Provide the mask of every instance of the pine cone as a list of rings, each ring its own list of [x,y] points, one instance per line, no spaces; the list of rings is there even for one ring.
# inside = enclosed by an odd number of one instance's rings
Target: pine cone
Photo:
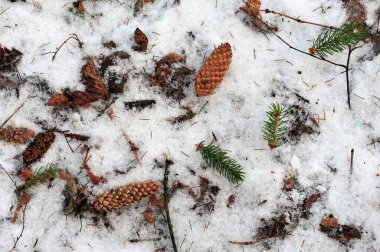
[[[215,49],[206,61],[197,74],[195,80],[195,89],[198,96],[206,96],[211,95],[214,91],[220,84],[224,78],[227,71],[228,70],[232,60],[232,54],[231,47],[228,43],[224,43]]]
[[[151,196],[156,194],[160,187],[160,183],[152,181],[140,183],[134,183],[124,186],[115,188],[102,194],[102,195],[98,196],[94,204],[94,209],[101,212],[104,211],[110,211],[114,210],[119,209],[129,204],[141,201],[143,198]]]
[[[52,132],[40,132],[27,147],[22,154],[25,166],[28,166],[42,158],[42,157],[47,151],[55,140],[55,134]]]
[[[25,128],[20,128],[6,127],[8,128],[4,128],[0,129],[0,140],[7,141],[5,142],[10,142],[16,144],[23,144],[27,142],[28,140],[34,136],[34,132],[32,130]]]

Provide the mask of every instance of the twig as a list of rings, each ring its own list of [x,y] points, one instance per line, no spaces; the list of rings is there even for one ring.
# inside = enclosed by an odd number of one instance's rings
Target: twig
[[[350,88],[349,72],[350,70],[349,66],[352,53],[355,50],[362,47],[363,45],[355,47],[353,47],[349,46],[349,48],[346,65],[336,63],[326,59],[322,57],[319,57],[296,48],[292,46],[282,38],[273,31],[270,29],[269,31],[279,39],[291,49],[295,50],[301,53],[323,61],[327,62],[336,66],[338,66],[344,68],[345,70],[344,72],[346,76],[346,80],[347,98],[347,102],[349,109],[351,109]]]
[[[150,241],[160,241],[161,239],[161,237],[153,237],[153,238],[137,239],[132,239],[128,240],[128,242],[133,243],[143,242]]]
[[[206,102],[202,107],[198,113],[199,114],[204,108],[208,103],[210,101],[206,101]]]
[[[271,10],[267,9],[263,9],[259,10],[268,14],[269,13],[284,17],[288,18],[300,23],[308,24],[322,27],[332,29],[336,29],[336,27],[327,25],[325,25],[313,22],[302,20],[298,18],[293,17],[286,14]]]
[[[12,250],[15,249],[16,249],[17,244],[21,237],[22,237],[25,227],[25,213],[28,202],[25,205],[23,212],[23,215],[22,228],[21,232],[19,236],[18,235],[15,241],[14,240],[14,245],[12,249]]]
[[[266,240],[270,238],[280,237],[280,235],[276,235],[266,238],[256,239],[258,240],[248,242],[234,241],[229,241],[227,242],[231,244],[244,245],[254,245]]]
[[[0,15],[1,15],[6,12],[6,11],[10,9],[10,7],[6,8],[5,10],[0,13]]]
[[[61,44],[54,53],[53,58],[52,56],[52,60],[53,62],[58,52],[62,47],[65,44],[71,39],[73,39],[77,40],[79,44],[79,48],[82,48],[83,44],[79,39],[77,35],[74,33]]]
[[[353,170],[353,161],[354,153],[354,149],[351,149],[351,154],[350,169],[350,174],[352,174]]]
[[[25,102],[24,102],[8,117],[1,125],[0,128],[1,129],[15,114],[24,106]]]
[[[17,185],[15,181],[14,181],[10,175],[2,165],[0,163],[0,169],[1,167],[13,183],[17,190]]]
[[[174,252],[176,252],[178,251],[176,246],[174,234],[173,229],[173,227],[171,223],[169,208],[169,200],[170,202],[169,195],[168,179],[169,173],[169,168],[173,163],[170,159],[166,159],[165,162],[164,184],[164,200],[166,216],[167,223],[171,239]]]

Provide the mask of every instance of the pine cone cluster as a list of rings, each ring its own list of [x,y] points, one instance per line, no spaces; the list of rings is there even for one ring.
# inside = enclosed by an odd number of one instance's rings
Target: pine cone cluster
[[[156,194],[160,187],[160,183],[153,181],[146,182],[138,183],[134,183],[124,186],[115,188],[102,194],[102,195],[98,196],[94,203],[94,209],[101,212],[106,211],[110,211],[114,210],[119,209],[132,203],[138,202],[145,198]]]
[[[32,130],[25,128],[19,127],[21,128],[6,127],[8,128],[4,128],[0,129],[0,140],[16,144],[23,144],[27,142],[28,140],[34,136],[34,132]]]
[[[52,132],[42,132],[38,134],[37,134],[35,138],[33,140],[27,147],[22,154],[25,166],[28,166],[42,158],[42,157],[47,151],[55,140],[55,134]]]
[[[197,96],[206,96],[211,95],[214,91],[220,84],[224,78],[228,70],[232,60],[232,52],[231,47],[229,43],[223,43],[214,50],[201,68],[197,74],[195,78],[195,88]]]

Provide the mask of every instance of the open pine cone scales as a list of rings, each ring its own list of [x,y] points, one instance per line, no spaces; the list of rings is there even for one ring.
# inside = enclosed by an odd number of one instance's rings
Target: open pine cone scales
[[[143,198],[155,195],[158,191],[160,187],[160,183],[153,181],[138,183],[133,183],[128,185],[115,188],[108,191],[97,197],[94,203],[95,210],[102,212],[116,210],[128,205],[129,204],[141,201]]]
[[[195,79],[195,88],[197,96],[206,96],[211,95],[214,91],[220,84],[224,78],[228,70],[232,60],[232,52],[231,47],[229,43],[223,43],[215,49],[198,72]]]
[[[20,128],[6,127],[8,128],[4,128],[0,129],[0,140],[16,144],[23,144],[27,142],[28,140],[34,136],[34,132],[32,130],[25,128]]]

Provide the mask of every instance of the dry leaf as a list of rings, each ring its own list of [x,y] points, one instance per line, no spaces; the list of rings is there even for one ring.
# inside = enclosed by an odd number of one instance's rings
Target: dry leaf
[[[155,221],[153,216],[152,215],[153,210],[149,207],[143,212],[143,214],[148,223],[153,224]]]
[[[133,50],[137,51],[144,52],[147,50],[148,39],[146,35],[138,28],[137,27],[134,33],[134,40],[137,45],[138,46],[132,46]]]
[[[304,204],[307,208],[311,208],[312,204],[316,202],[322,195],[321,193],[316,193],[312,195],[304,200]]]
[[[84,135],[69,133],[64,133],[64,136],[68,138],[74,139],[80,141],[87,141],[90,137]]]
[[[153,195],[150,199],[150,203],[154,206],[159,206],[163,208],[165,205],[163,200],[161,199],[159,199],[155,196],[157,195]]]
[[[229,208],[235,203],[235,199],[234,195],[230,195],[227,200],[227,207],[229,207]]]
[[[98,96],[99,99],[108,100],[109,96],[108,90],[100,76],[91,57],[87,57],[87,63],[83,66],[81,71],[84,84],[86,86],[86,90],[87,92]]]
[[[32,196],[32,195],[28,193],[24,193],[21,198],[20,201],[21,202],[17,205],[14,215],[12,219],[12,223],[16,222],[18,218],[18,215],[21,209],[31,200]]]
[[[260,13],[260,8],[261,4],[260,0],[248,0],[243,7],[240,7],[240,9],[247,13],[249,15],[250,15],[252,23],[258,28],[263,31],[269,31],[271,28],[263,21],[261,16]]]
[[[284,184],[284,190],[288,191],[292,190],[295,184],[296,180],[294,177],[290,177],[292,178],[287,179]]]
[[[86,171],[90,179],[94,185],[98,185],[106,182],[106,180],[105,178],[101,176],[97,176],[93,174],[87,163],[88,160],[89,148],[86,144],[84,147],[85,157],[83,163],[83,167]]]

